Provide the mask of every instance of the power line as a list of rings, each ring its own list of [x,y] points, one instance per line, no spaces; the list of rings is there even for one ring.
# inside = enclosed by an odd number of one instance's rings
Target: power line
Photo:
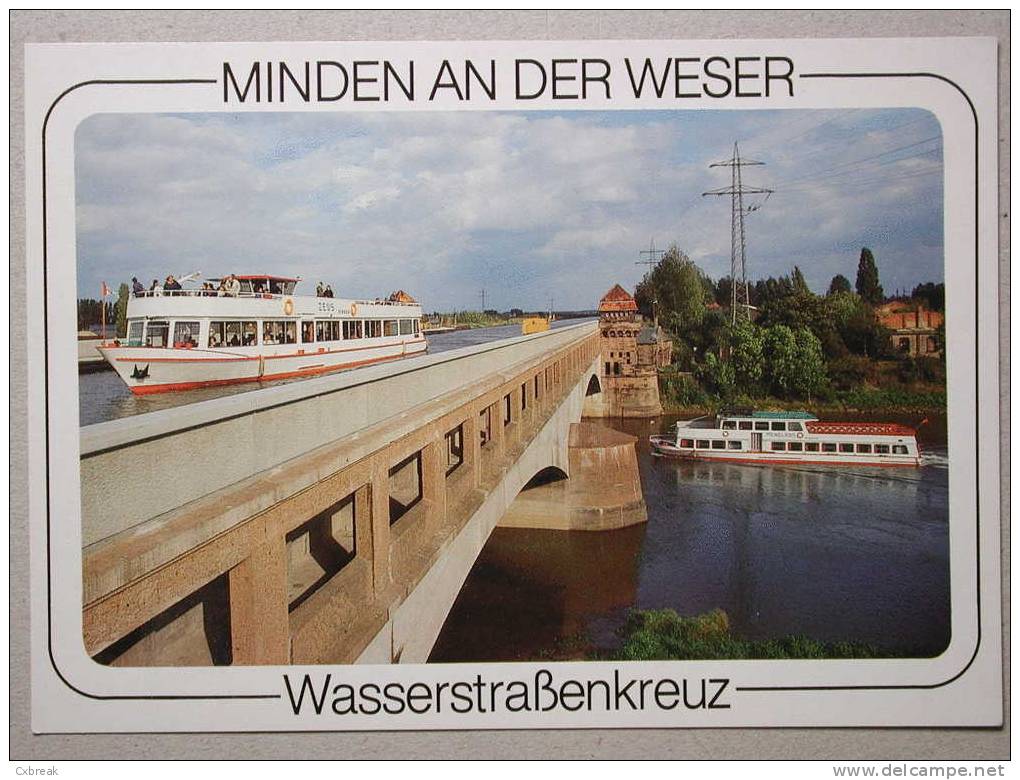
[[[817,178],[834,171],[864,163],[871,163],[889,155],[908,150],[936,140],[940,141],[942,136],[934,136],[904,145],[862,158],[848,161],[831,166],[812,173],[790,179],[782,180],[783,185],[791,184],[801,181]],[[919,155],[915,154],[906,157],[885,161],[879,165],[890,164]],[[919,154],[929,154],[937,149],[932,149]]]

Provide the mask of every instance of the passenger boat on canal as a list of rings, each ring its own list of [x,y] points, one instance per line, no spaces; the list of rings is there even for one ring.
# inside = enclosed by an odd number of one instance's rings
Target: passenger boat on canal
[[[148,394],[238,383],[312,375],[398,359],[427,352],[427,342],[421,330],[421,306],[402,291],[384,300],[358,300],[293,294],[300,279],[269,275],[237,275],[218,291],[209,283],[201,289],[154,290],[132,294],[127,306],[127,339],[106,342],[97,349],[134,394]]]
[[[921,464],[915,429],[896,423],[860,422],[822,422],[815,415],[797,411],[757,411],[750,409],[726,409],[712,416],[677,422],[673,434],[650,436],[651,454],[661,457],[766,464],[802,464],[880,466],[916,466]]]

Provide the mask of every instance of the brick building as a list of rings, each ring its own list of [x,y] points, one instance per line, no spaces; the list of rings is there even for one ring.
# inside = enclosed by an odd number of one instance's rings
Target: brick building
[[[915,357],[937,357],[942,354],[938,344],[937,329],[944,324],[944,315],[940,312],[926,310],[923,305],[909,302],[892,302],[879,307],[876,311],[880,324],[892,331],[891,340],[893,348],[900,353]]]

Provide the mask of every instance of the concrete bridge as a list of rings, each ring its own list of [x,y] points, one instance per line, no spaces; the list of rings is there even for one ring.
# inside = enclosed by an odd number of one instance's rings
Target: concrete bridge
[[[568,433],[581,416],[585,397],[599,392],[599,341],[595,322],[261,390],[82,428],[81,441],[84,642],[88,652],[100,662],[118,665],[272,664],[425,662],[466,576],[489,535],[523,486],[537,473],[554,466],[569,475]]]

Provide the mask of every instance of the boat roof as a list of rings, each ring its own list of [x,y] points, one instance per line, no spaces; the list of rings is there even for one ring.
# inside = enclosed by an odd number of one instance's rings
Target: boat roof
[[[294,282],[301,281],[301,278],[287,277],[265,274],[256,274],[252,275],[240,274],[234,274],[234,277],[239,280],[261,280],[287,282]],[[218,281],[227,277],[210,277],[207,281]]]
[[[718,414],[721,417],[748,417],[758,419],[778,419],[801,420],[812,420],[816,419],[816,415],[802,411],[790,411],[786,410],[772,411],[758,411],[748,408],[731,408],[720,410]]]

